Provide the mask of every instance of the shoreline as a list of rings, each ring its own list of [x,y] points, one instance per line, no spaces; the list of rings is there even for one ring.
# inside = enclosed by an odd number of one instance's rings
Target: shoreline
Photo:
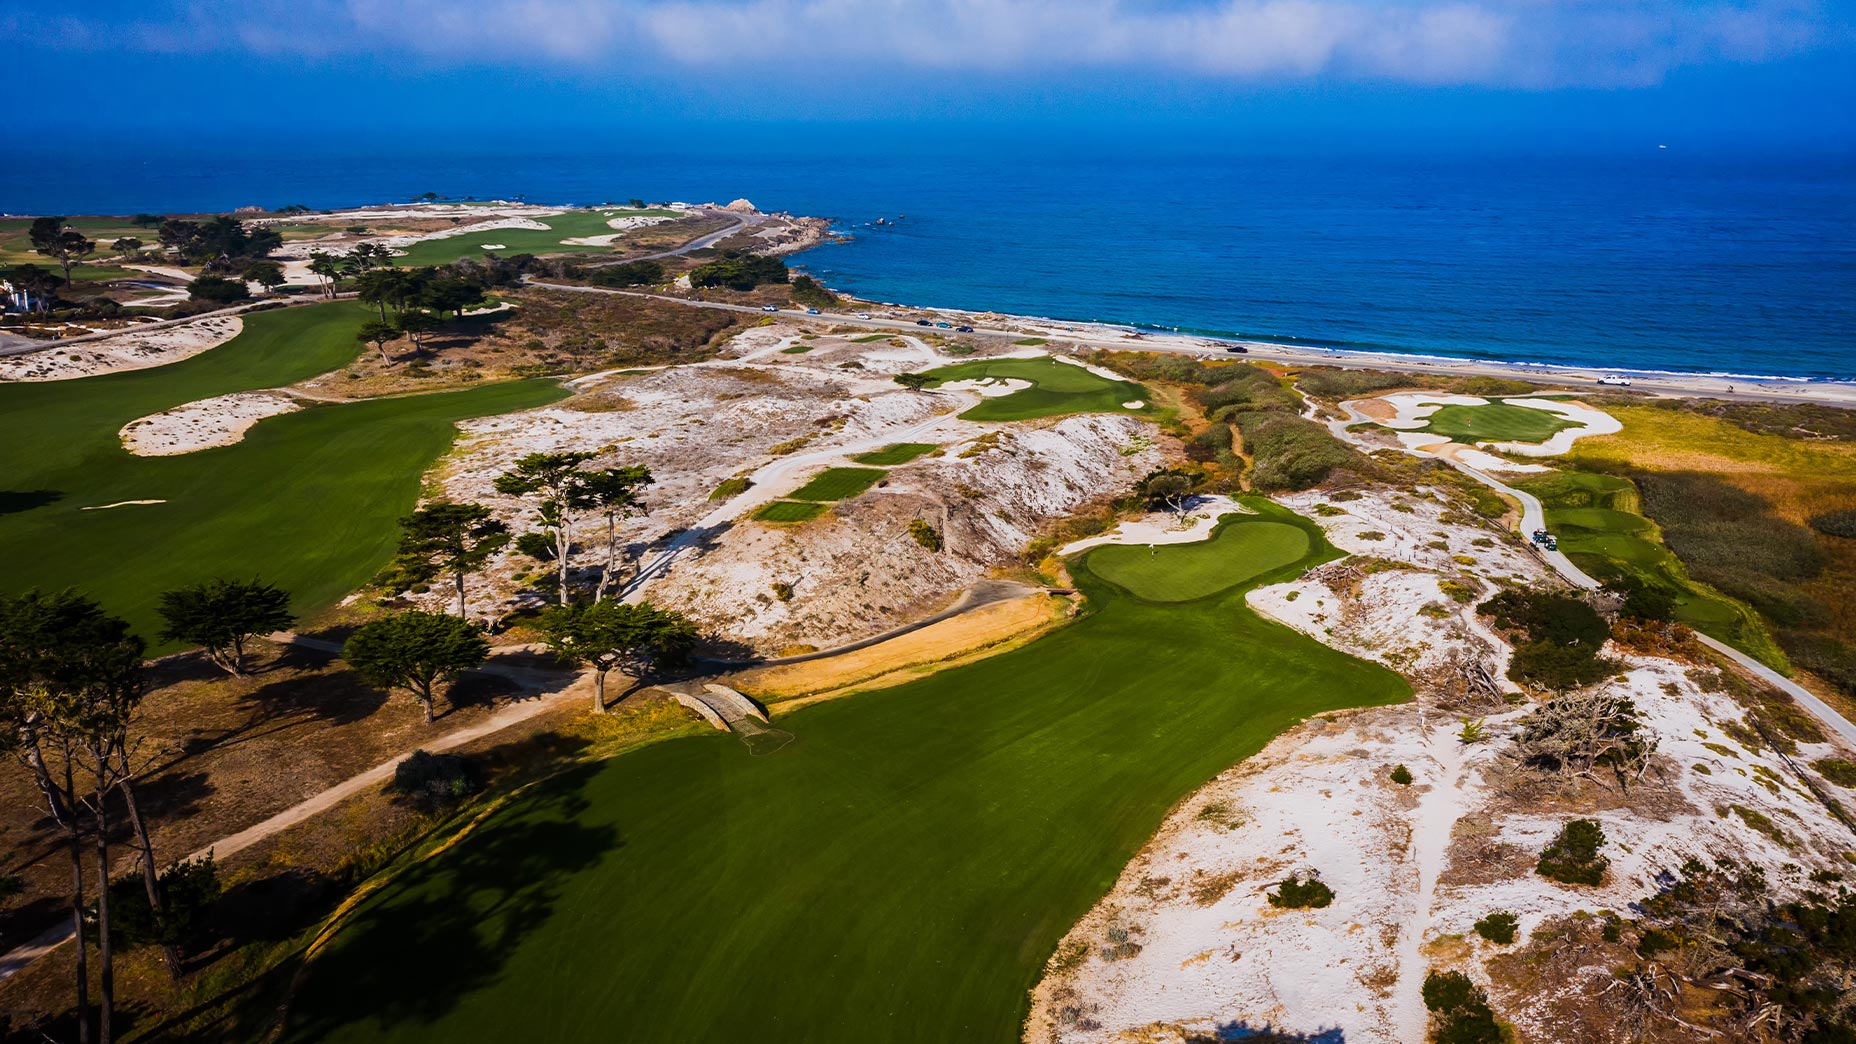
[[[1633,392],[1753,401],[1801,402],[1856,409],[1856,378],[1845,380],[1799,376],[1662,370],[1621,366],[1599,367],[1574,363],[1501,360],[1376,349],[1336,348],[1282,343],[1238,337],[1188,333],[1159,327],[1073,320],[956,308],[869,301],[835,289],[853,306],[913,313],[907,323],[913,327],[916,314],[973,325],[975,335],[1017,334],[1116,350],[1144,351],[1381,371],[1500,377],[1596,388],[1626,394]],[[1632,382],[1628,387],[1598,384],[1600,377],[1623,376]],[[808,318],[870,323],[830,312]],[[1024,329],[998,329],[1000,323]]]

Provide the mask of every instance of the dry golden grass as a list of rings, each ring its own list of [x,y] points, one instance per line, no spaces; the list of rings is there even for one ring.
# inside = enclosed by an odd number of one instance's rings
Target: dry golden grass
[[[989,605],[871,647],[833,657],[802,663],[754,669],[727,678],[727,684],[770,702],[837,695],[850,686],[885,687],[952,665],[1017,646],[1066,619],[1071,602],[1039,594]]]

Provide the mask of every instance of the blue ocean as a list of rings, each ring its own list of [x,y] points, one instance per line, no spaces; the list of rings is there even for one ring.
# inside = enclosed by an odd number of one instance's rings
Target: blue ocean
[[[167,141],[102,153],[9,143],[0,171],[0,211],[35,214],[221,210],[249,204],[333,207],[408,199],[422,192],[567,204],[641,198],[698,202],[746,197],[763,209],[832,217],[852,238],[795,259],[831,286],[877,300],[1098,321],[1301,344],[1609,368],[1856,379],[1856,157],[1694,154],[1654,145],[1577,154],[1440,155],[1413,148],[1248,151],[1228,144],[1073,142],[792,128],[788,133],[763,128],[750,135],[696,134],[645,146],[591,136],[568,142],[266,143]]]

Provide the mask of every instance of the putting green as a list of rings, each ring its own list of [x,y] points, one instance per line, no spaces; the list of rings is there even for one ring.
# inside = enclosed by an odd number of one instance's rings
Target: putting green
[[[1420,430],[1446,436],[1459,443],[1470,444],[1487,441],[1541,443],[1558,431],[1584,426],[1544,410],[1497,401],[1478,406],[1446,405],[1429,416],[1427,425]]]
[[[1632,582],[1664,591],[1675,598],[1675,619],[1784,671],[1787,662],[1753,609],[1691,579],[1681,561],[1664,544],[1656,523],[1637,513],[1638,492],[1628,479],[1602,474],[1564,470],[1518,481],[1514,485],[1541,498],[1549,530],[1556,535],[1561,549],[1585,572],[1604,583]]]
[[[1309,522],[1262,503],[1267,518],[1230,524],[1300,527],[1309,543],[1302,559],[1201,600],[1160,605],[1135,599],[1093,574],[1094,553],[1072,567],[1091,610],[1078,621],[1025,647],[900,686],[815,705],[778,720],[796,739],[777,753],[755,758],[733,737],[713,734],[664,742],[557,778],[527,793],[441,856],[413,865],[369,900],[309,968],[284,1039],[304,1042],[729,1041],[883,1044],[1016,1041],[1033,983],[1060,937],[1105,892],[1176,801],[1305,716],[1329,709],[1396,702],[1410,691],[1392,672],[1348,657],[1247,610],[1242,591],[1335,556]]]
[[[1012,358],[977,360],[928,371],[935,387],[948,382],[991,379],[1029,381],[1033,386],[1006,395],[984,400],[960,415],[965,419],[980,421],[1011,421],[1083,412],[1145,413],[1151,396],[1141,384],[1104,378],[1086,369],[1044,356],[1035,358]],[[1143,406],[1130,409],[1122,404],[1139,401]]]
[[[150,640],[160,629],[154,606],[160,592],[217,576],[260,576],[292,592],[299,613],[319,611],[361,585],[391,557],[397,538],[397,519],[415,504],[424,470],[452,443],[456,420],[537,406],[565,394],[551,380],[492,384],[463,391],[317,407],[264,420],[235,445],[170,457],[136,457],[122,449],[116,432],[128,421],[200,398],[287,384],[340,367],[364,348],[353,337],[365,310],[341,302],[246,316],[244,332],[223,346],[185,361],[150,369],[60,382],[0,384],[0,561],[5,561],[4,590],[77,586],[123,616]],[[145,498],[165,503],[83,510]]]
[[[1096,575],[1121,586],[1138,597],[1155,602],[1182,602],[1201,598],[1302,558],[1309,552],[1309,535],[1298,526],[1261,520],[1237,525],[1227,520],[1207,541],[1178,545],[1107,545],[1097,548],[1089,557],[1089,567]],[[1242,516],[1226,516],[1235,521]]]
[[[564,244],[562,240],[614,234],[616,230],[607,223],[610,218],[633,216],[682,216],[677,211],[600,208],[586,211],[574,211],[538,219],[547,229],[500,228],[412,243],[396,263],[404,267],[450,264],[464,257],[477,258],[486,252],[486,245],[501,245],[493,252],[503,257],[524,253],[537,255],[609,251],[606,247]]]

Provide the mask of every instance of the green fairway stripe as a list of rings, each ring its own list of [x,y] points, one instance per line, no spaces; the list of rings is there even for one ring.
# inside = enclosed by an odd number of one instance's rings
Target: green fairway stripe
[[[1017,1041],[1029,991],[1059,938],[1101,896],[1178,800],[1309,713],[1403,700],[1410,690],[1391,671],[1347,657],[1247,609],[1243,592],[1336,556],[1310,522],[1259,501],[1265,524],[1299,527],[1309,543],[1302,557],[1196,602],[1161,604],[1135,599],[1093,574],[1088,556],[1071,567],[1089,607],[1083,618],[1027,646],[904,685],[814,705],[779,718],[794,742],[763,758],[721,733],[664,742],[552,780],[371,902],[308,970],[284,1039],[295,1042],[662,1042],[753,1041],[768,1044],[1010,1044]]]
[[[0,512],[0,561],[6,561],[5,589],[80,587],[152,639],[159,628],[153,605],[161,591],[219,576],[260,576],[292,592],[298,613],[318,612],[360,586],[391,558],[399,519],[417,502],[423,473],[454,440],[456,420],[542,405],[566,394],[553,380],[490,384],[455,392],[320,406],[262,420],[234,445],[167,457],[136,457],[122,448],[116,432],[130,420],[202,398],[287,384],[343,366],[363,348],[353,336],[366,310],[343,302],[250,315],[239,338],[190,360],[149,369],[61,382],[0,385],[0,471],[8,494],[48,491],[57,497],[40,507]],[[167,503],[87,511],[82,508],[142,499],[162,499]]]

